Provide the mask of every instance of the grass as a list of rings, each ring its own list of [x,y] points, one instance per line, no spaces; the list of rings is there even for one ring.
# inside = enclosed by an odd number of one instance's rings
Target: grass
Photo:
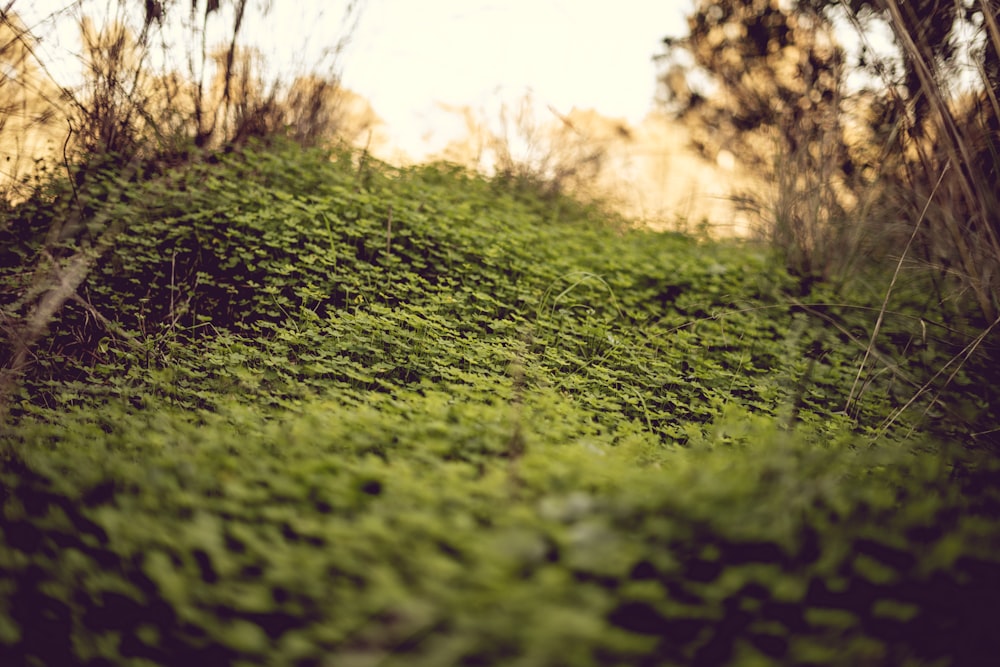
[[[896,415],[954,351],[933,313],[919,311],[921,285],[900,281],[875,338],[867,332],[883,301],[807,289],[764,249],[628,229],[627,223],[565,197],[540,197],[442,165],[398,169],[278,143],[180,167],[107,194],[106,181],[74,194],[57,180],[8,214],[2,305],[5,324],[29,310],[32,266],[52,217],[76,200],[124,224],[34,349],[9,411],[0,447],[0,660],[3,664],[460,665],[972,664],[994,650],[1000,559],[998,460],[982,432],[997,419],[982,367],[969,360],[934,403],[922,397]],[[53,258],[74,256],[73,238]]]

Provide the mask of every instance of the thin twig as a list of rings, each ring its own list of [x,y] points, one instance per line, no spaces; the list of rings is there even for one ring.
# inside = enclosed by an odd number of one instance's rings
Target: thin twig
[[[931,402],[932,405],[961,369],[964,363],[972,354],[995,327],[1000,324],[1000,317],[998,317],[959,353],[954,356],[945,364],[926,382],[920,388],[905,404],[896,410],[880,427],[876,439],[885,433],[895,422],[901,414],[905,411],[922,395],[928,390],[936,379],[950,366],[961,358],[962,363],[958,364],[941,387],[937,391]]]
[[[392,228],[392,216],[393,210],[391,204],[388,208],[386,234],[386,253],[387,259],[391,254]]]
[[[96,320],[102,325],[107,332],[113,336],[120,336],[131,347],[136,350],[145,350],[145,347],[135,335],[123,329],[120,324],[109,319],[101,313],[87,300],[81,297],[77,292],[71,295],[70,300],[84,308]]]
[[[888,303],[902,267],[904,260],[915,237],[925,217],[930,204],[950,165],[950,159],[944,166],[938,180],[928,198],[898,261],[883,300],[870,340],[850,392],[844,410],[849,415],[851,406],[854,402],[855,392],[873,349],[888,307]]]

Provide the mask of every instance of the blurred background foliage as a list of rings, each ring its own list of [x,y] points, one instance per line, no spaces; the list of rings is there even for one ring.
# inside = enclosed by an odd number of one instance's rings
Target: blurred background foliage
[[[801,274],[840,281],[873,261],[883,265],[899,258],[898,249],[906,247],[905,263],[925,268],[936,286],[929,298],[944,302],[959,293],[972,294],[984,327],[996,320],[1000,261],[998,184],[1000,45],[996,3],[989,0],[961,2],[855,2],[755,0],[751,2],[697,2],[685,37],[666,38],[661,87],[664,105],[693,128],[696,145],[710,157],[725,149],[768,175],[774,187],[770,193],[748,192],[744,203],[761,213],[764,235],[786,252],[790,268]],[[846,28],[856,44],[849,52],[837,41]],[[887,26],[890,42],[878,38]]]

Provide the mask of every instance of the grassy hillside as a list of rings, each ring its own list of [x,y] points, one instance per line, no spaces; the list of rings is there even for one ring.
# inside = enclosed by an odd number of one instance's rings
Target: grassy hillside
[[[968,362],[934,403],[924,395],[900,410],[957,350],[938,314],[917,310],[922,286],[914,281],[886,319],[869,368],[857,378],[879,294],[857,296],[852,305],[793,280],[764,249],[637,231],[569,199],[543,199],[441,165],[398,170],[280,145],[179,168],[117,189],[114,171],[79,188],[54,180],[32,200],[6,213],[0,274],[5,322],[23,317],[36,274],[27,272],[52,221],[83,200],[88,220],[114,220],[122,229],[51,327],[22,383],[0,443],[0,665],[524,665],[975,665],[1000,647],[994,623],[1000,608],[1000,460],[979,434],[996,418],[986,365]],[[89,234],[85,226],[64,243],[67,254]]]

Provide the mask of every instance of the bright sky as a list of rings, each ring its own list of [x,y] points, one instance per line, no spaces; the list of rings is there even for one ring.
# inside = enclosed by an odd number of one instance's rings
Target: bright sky
[[[655,89],[655,72],[651,60],[665,34],[681,34],[690,0],[584,0],[369,0],[343,64],[345,84],[370,99],[377,112],[391,122],[435,102],[475,105],[491,95],[497,87],[518,91],[529,86],[539,98],[565,112],[574,106],[594,108],[605,114],[639,120],[648,112]]]
[[[341,64],[345,85],[368,99],[399,141],[415,142],[437,102],[496,111],[497,89],[502,88],[509,99],[530,88],[539,102],[552,105],[564,114],[574,107],[595,109],[605,115],[638,121],[648,112],[655,89],[655,71],[650,57],[659,52],[662,36],[683,34],[689,0],[363,0],[360,19]],[[343,33],[341,9],[347,2],[274,0],[268,20],[248,23],[246,37],[263,43],[263,51],[307,63],[311,53],[333,46]],[[71,4],[70,0],[19,0],[13,10],[36,15]],[[64,54],[72,37],[60,39]]]

